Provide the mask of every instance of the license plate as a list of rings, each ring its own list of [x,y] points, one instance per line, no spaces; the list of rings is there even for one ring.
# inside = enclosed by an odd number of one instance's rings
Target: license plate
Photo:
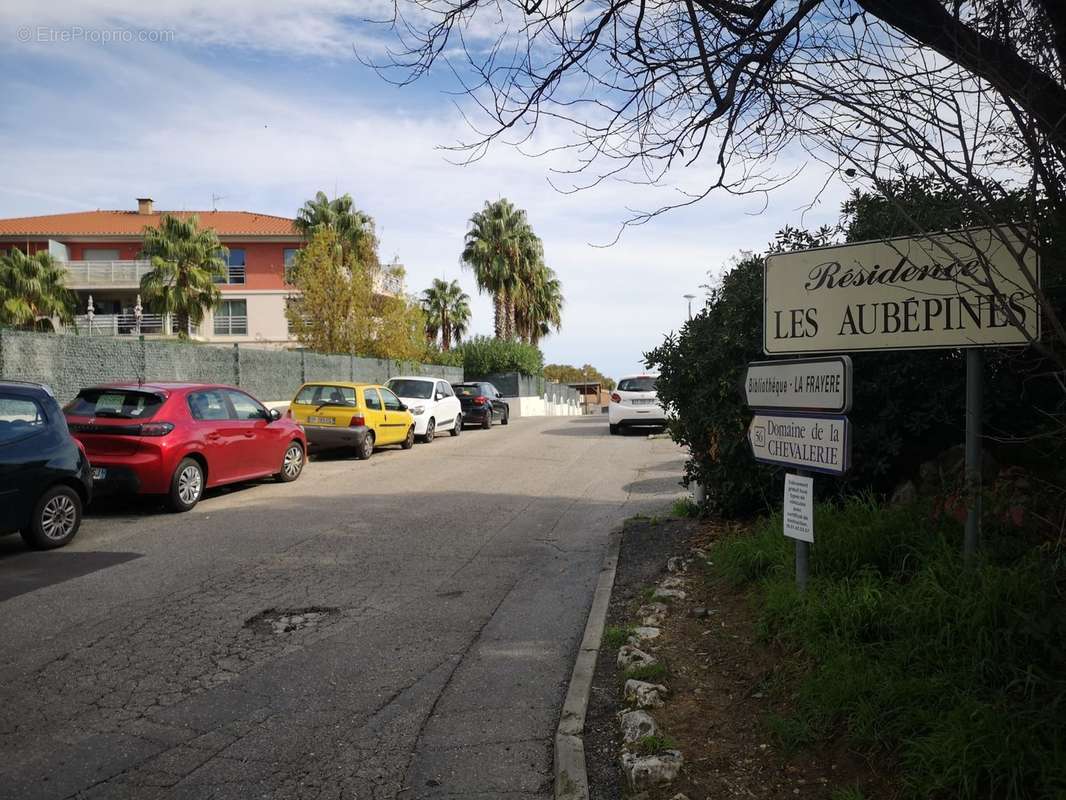
[[[309,416],[307,421],[311,424],[322,425],[334,425],[335,423],[334,419],[327,417],[313,416]]]
[[[647,405],[652,404],[656,401],[652,399],[635,399],[631,401],[633,405]]]
[[[107,470],[103,468],[92,468],[92,478],[95,480],[104,480],[107,474]]]

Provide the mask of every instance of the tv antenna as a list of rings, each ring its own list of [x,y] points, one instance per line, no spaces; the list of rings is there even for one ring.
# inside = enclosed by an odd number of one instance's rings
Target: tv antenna
[[[229,197],[227,196],[223,196],[212,193],[211,197],[212,199],[212,210],[217,212],[217,204],[219,200],[226,199]]]

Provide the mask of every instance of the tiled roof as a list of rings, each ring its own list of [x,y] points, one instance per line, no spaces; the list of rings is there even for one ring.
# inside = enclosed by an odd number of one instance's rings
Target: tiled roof
[[[199,218],[200,227],[212,227],[220,237],[245,235],[250,236],[299,236],[293,225],[293,219],[244,211],[155,211],[149,215],[135,211],[99,210],[94,211],[16,218],[0,219],[0,236],[139,236],[147,225],[157,226],[162,215],[170,214],[183,218],[195,215]]]

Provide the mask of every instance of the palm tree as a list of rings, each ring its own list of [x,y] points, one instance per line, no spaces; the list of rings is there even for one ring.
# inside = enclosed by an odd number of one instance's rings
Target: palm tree
[[[426,326],[427,338],[435,342],[439,332],[441,339],[441,350],[449,351],[453,340],[457,343],[460,342],[468,327],[470,316],[469,296],[462,290],[457,280],[449,282],[439,279],[434,279],[431,287],[423,291],[421,303],[427,315]]]
[[[517,288],[524,252],[530,248],[535,237],[529,225],[525,211],[518,209],[505,198],[492,203],[486,202],[484,208],[471,216],[461,258],[462,264],[472,268],[479,290],[493,295],[495,315],[495,333],[498,338],[512,338],[515,332],[514,323],[513,296]]]
[[[561,314],[564,301],[562,296],[561,283],[554,271],[539,261],[522,282],[520,291],[515,300],[516,331],[523,340],[530,344],[537,345],[540,339],[547,335],[553,330],[558,331],[561,327]]]
[[[353,199],[348,193],[330,200],[324,192],[318,191],[313,199],[305,202],[294,221],[294,227],[308,240],[321,230],[328,229],[336,233],[345,254],[352,253],[361,261],[368,264],[376,263],[376,242],[373,219],[367,214],[355,208]]]
[[[30,256],[13,247],[10,252],[0,257],[0,324],[29,329],[51,327],[51,318],[55,317],[64,322],[72,322],[75,303],[74,295],[65,286],[66,270],[47,252],[42,250]]]
[[[206,310],[215,308],[221,301],[221,293],[214,279],[225,278],[227,249],[223,247],[213,229],[200,227],[196,215],[183,219],[170,215],[163,215],[157,228],[146,225],[141,256],[151,258],[153,269],[141,278],[141,291],[146,306],[155,313],[175,315],[180,337],[187,338],[191,325],[201,324]]]

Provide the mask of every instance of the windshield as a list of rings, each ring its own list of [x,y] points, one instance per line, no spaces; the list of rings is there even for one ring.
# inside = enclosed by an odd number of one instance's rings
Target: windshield
[[[151,418],[163,403],[165,398],[153,393],[135,390],[101,388],[83,390],[63,409],[66,414],[76,416],[142,420]]]
[[[480,396],[482,392],[478,384],[457,384],[452,386],[456,394],[461,397],[475,397]]]
[[[293,402],[300,405],[356,407],[356,396],[354,388],[341,386],[308,384],[302,387]]]
[[[433,393],[434,382],[430,381],[403,379],[392,379],[386,384],[394,393],[400,397],[415,399],[428,399],[432,397]]]
[[[642,377],[625,378],[620,381],[617,387],[619,391],[634,392],[647,392],[656,390],[656,378],[652,376],[640,376]]]

